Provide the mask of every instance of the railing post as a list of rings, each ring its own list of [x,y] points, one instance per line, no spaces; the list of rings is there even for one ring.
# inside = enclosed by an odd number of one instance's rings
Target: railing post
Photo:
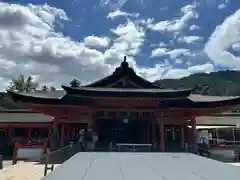
[[[188,152],[188,145],[186,141],[184,144],[185,153],[186,152]]]
[[[45,165],[44,170],[44,176],[46,176],[48,171],[49,170],[53,171],[54,169],[54,164],[51,164],[50,168],[49,165],[48,167],[49,163],[48,165],[49,155],[46,155]]]
[[[109,145],[109,150],[111,153],[112,149],[112,142],[110,142]]]

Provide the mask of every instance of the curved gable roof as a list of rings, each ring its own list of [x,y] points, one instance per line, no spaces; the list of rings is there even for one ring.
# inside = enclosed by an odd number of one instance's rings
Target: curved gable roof
[[[135,72],[129,65],[126,61],[126,57],[125,55],[124,60],[121,64],[120,67],[116,68],[116,70],[110,75],[97,81],[96,81],[85,86],[83,87],[109,87],[107,88],[115,87],[116,89],[116,85],[122,80],[129,81],[127,82],[133,85],[129,88],[144,89],[149,89],[158,88],[160,87],[143,78],[137,75]],[[118,88],[128,88],[130,87],[124,86],[124,82],[123,85]]]

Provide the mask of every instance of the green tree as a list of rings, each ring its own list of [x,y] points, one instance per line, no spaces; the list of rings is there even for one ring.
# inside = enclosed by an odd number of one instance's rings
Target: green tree
[[[81,82],[79,80],[75,79],[74,79],[69,83],[71,87],[76,87],[74,88],[79,87],[81,86]]]
[[[10,85],[10,89],[19,91],[20,92],[29,92],[36,91],[37,87],[38,87],[38,83],[33,80],[32,76],[25,77],[24,75],[20,75],[17,77],[13,77]]]

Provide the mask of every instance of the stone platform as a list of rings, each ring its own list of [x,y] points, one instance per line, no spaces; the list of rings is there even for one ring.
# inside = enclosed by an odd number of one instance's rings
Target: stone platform
[[[240,177],[239,172],[239,167],[209,159],[188,153],[112,153],[108,152],[104,153],[84,152],[75,155],[47,176],[41,180],[80,180],[78,179],[87,180],[145,180],[149,179],[154,180],[228,180],[239,180]]]
[[[44,165],[38,165],[34,162],[19,162],[19,163],[15,165],[11,165],[7,166],[1,170],[0,171],[0,180],[40,180],[44,175]],[[56,167],[58,166],[57,164]]]

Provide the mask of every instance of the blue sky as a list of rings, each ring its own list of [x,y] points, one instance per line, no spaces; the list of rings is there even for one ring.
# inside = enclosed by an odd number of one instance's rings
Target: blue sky
[[[209,72],[228,69],[238,70],[240,66],[240,0],[183,0],[179,1],[173,0],[63,0],[5,0],[0,3],[0,80],[2,85],[1,89],[6,88],[12,76],[16,76],[20,74],[31,75],[41,83],[57,86],[67,83],[74,77],[79,79],[84,83],[91,82],[109,74],[116,68],[123,59],[124,54],[128,56],[128,61],[138,74],[152,81],[162,78],[179,78],[200,72]]]

